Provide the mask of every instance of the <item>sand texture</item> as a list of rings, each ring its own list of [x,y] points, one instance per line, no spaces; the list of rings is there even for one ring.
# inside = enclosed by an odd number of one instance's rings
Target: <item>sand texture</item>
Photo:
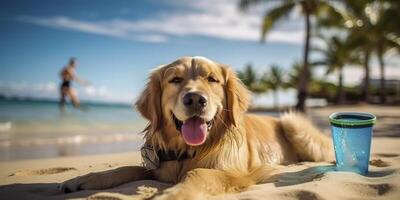
[[[290,199],[307,200],[330,199],[391,199],[396,200],[400,199],[400,138],[373,138],[373,146],[370,167],[370,172],[366,177],[354,173],[333,171],[334,167],[332,163],[321,163],[304,162],[287,166],[282,169],[276,182],[257,185],[252,186],[242,193],[228,194],[211,197],[208,199]],[[43,159],[3,162],[0,163],[0,199],[7,199],[126,199],[149,199],[171,185],[155,181],[140,181],[128,183],[115,188],[99,191],[93,190],[64,194],[59,191],[57,187],[60,182],[74,177],[92,172],[108,170],[123,166],[140,164],[140,156],[138,152],[116,154],[72,157],[49,159]]]

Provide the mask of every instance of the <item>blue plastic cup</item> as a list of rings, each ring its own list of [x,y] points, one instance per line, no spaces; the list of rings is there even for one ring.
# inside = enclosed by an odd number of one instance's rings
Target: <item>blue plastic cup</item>
[[[330,115],[329,117],[330,121],[336,160],[336,169],[339,171],[349,171],[361,174],[368,174],[368,168],[370,155],[371,141],[373,132],[372,128],[376,121],[376,118],[373,114],[360,112],[338,112]]]

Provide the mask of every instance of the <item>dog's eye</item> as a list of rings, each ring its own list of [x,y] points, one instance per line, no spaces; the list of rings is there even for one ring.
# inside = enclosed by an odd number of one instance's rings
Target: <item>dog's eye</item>
[[[183,80],[183,78],[179,77],[176,77],[172,78],[169,82],[169,83],[173,83],[178,84],[182,82]]]
[[[211,76],[210,76],[207,78],[208,82],[213,82],[218,83],[219,81],[218,80]]]

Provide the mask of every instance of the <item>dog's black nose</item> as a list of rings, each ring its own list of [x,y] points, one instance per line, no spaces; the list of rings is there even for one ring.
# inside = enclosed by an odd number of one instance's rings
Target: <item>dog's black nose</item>
[[[207,101],[206,97],[200,94],[192,92],[188,92],[190,93],[185,94],[183,98],[183,104],[188,108],[203,108],[207,105]]]

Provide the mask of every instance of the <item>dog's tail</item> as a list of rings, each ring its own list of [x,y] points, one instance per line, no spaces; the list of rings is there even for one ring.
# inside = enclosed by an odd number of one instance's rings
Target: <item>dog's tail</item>
[[[305,115],[298,113],[293,112],[289,112],[282,115],[280,119],[282,128],[284,132],[286,137],[289,141],[296,152],[300,157],[301,161],[334,161],[333,145],[331,139],[327,136],[322,134],[311,122]]]

